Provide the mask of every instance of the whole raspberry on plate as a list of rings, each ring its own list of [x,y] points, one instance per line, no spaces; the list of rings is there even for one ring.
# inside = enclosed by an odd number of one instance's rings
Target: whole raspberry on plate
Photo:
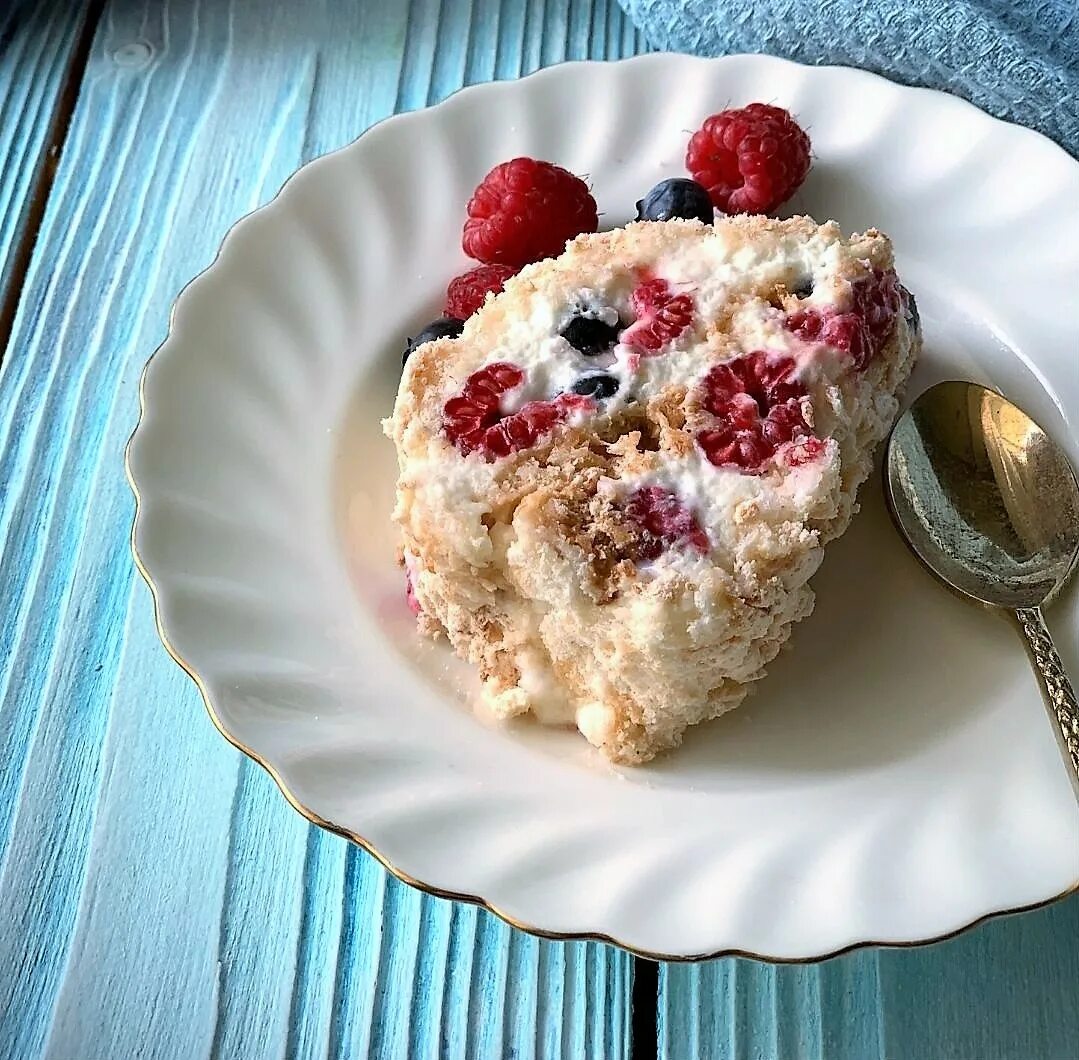
[[[468,204],[462,242],[465,253],[479,261],[519,267],[561,253],[567,241],[582,233],[596,231],[598,226],[597,206],[585,182],[565,169],[547,162],[521,157],[501,164],[493,168],[476,188]]]
[[[517,269],[511,266],[498,264],[487,264],[478,266],[453,279],[448,286],[444,311],[446,316],[460,320],[465,320],[482,307],[488,293],[497,293],[501,291],[506,280],[515,274]]]
[[[693,178],[707,189],[715,206],[726,213],[762,213],[774,209],[790,198],[804,180],[810,165],[810,139],[787,110],[766,104],[754,103],[743,108],[727,110],[709,117],[691,139],[687,149],[686,166]]]

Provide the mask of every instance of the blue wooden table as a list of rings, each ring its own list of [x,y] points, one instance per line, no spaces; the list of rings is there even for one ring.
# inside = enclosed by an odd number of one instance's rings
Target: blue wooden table
[[[270,779],[217,736],[193,687],[158,644],[147,591],[134,572],[127,544],[133,508],[122,470],[122,447],[134,423],[140,366],[164,335],[170,303],[184,282],[208,263],[229,223],[272,196],[292,170],[392,112],[426,106],[466,83],[510,77],[568,58],[612,59],[648,48],[612,0],[99,0],[87,2],[0,2],[0,721],[0,1058],[387,1057],[700,1057],[1074,1060],[1079,1054],[1079,898],[986,925],[934,948],[861,952],[817,965],[775,967],[734,959],[657,968],[604,945],[538,941],[473,908],[426,897],[396,882],[360,850],[308,826],[280,797]]]

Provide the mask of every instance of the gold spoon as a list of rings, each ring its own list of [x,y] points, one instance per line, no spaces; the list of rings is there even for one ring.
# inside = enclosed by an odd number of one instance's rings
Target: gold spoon
[[[897,422],[887,444],[885,488],[892,517],[913,553],[944,583],[973,601],[1013,612],[1028,643],[1030,656],[1061,738],[1062,749],[1079,793],[1079,705],[1041,612],[1069,579],[1079,555],[1079,484],[1065,454],[1025,412],[993,391],[968,382],[943,382],[923,393]]]

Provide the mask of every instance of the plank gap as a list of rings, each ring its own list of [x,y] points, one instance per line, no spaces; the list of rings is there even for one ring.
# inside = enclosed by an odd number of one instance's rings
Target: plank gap
[[[105,6],[105,0],[90,0],[86,9],[37,164],[23,208],[24,216],[17,227],[21,232],[11,252],[12,265],[7,289],[0,297],[0,364],[2,364],[10,342],[15,318],[35,245],[41,228],[63,147],[89,59],[92,43]]]
[[[655,1060],[658,1055],[658,1033],[657,1020],[659,997],[659,963],[634,956],[631,1002],[631,1019],[629,1055],[634,1060]]]

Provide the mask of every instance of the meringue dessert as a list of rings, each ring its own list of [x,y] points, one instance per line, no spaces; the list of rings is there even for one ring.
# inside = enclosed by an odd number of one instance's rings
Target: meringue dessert
[[[848,527],[875,448],[890,428],[921,341],[915,302],[896,277],[889,238],[875,230],[845,238],[834,222],[743,216],[714,221],[644,221],[574,239],[559,257],[527,266],[465,322],[461,335],[428,341],[410,354],[387,429],[400,463],[395,509],[409,589],[423,633],[447,637],[456,652],[478,668],[487,707],[502,718],[531,713],[542,723],[574,726],[613,763],[642,763],[680,742],[686,728],[737,707],[814,604],[810,579],[821,563],[824,546]]]

